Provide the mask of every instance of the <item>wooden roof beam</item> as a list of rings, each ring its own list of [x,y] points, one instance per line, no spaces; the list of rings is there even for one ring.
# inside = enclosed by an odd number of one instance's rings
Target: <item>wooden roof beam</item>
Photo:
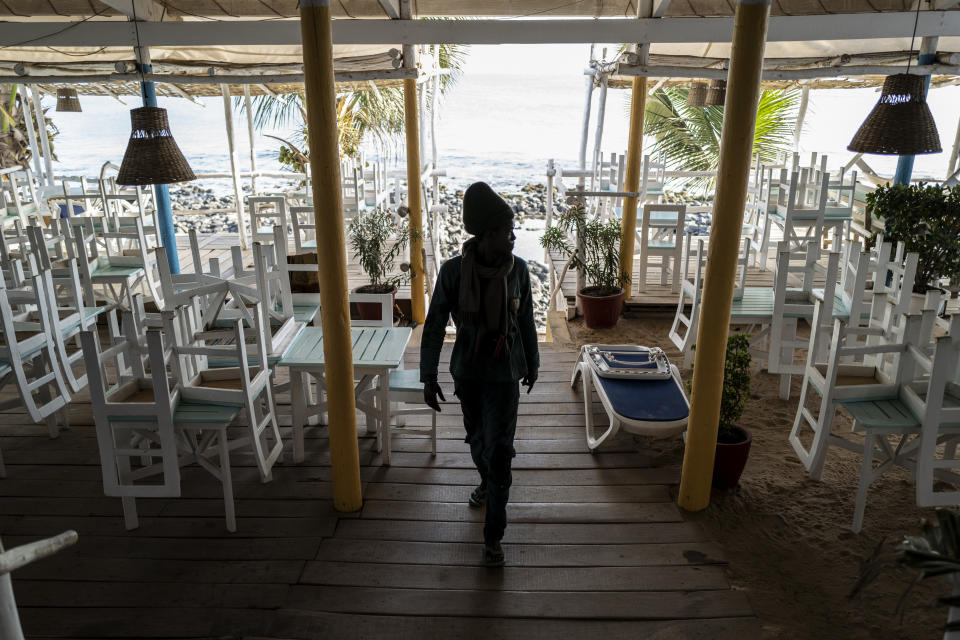
[[[392,20],[400,19],[400,13],[399,0],[379,0],[379,3],[383,9],[387,17]]]
[[[477,20],[333,20],[333,35],[335,44],[527,44],[617,42],[670,43],[731,42],[733,18],[626,18],[622,19],[520,20],[481,19]],[[140,33],[143,45],[155,47],[245,45],[300,45],[300,26],[296,20],[238,21],[141,22]],[[880,12],[865,14],[840,14],[801,16],[778,16],[770,19],[768,42],[892,38],[908,38],[910,30],[903,25],[912,23],[916,14],[908,12]],[[30,46],[78,46],[82,47],[129,46],[131,38],[129,23],[106,21],[67,22],[0,22],[0,42],[30,42]],[[916,36],[960,36],[960,11],[926,11],[920,13]]]
[[[154,0],[99,0],[104,4],[129,17],[144,21],[159,21],[163,18],[165,10],[164,6]]]

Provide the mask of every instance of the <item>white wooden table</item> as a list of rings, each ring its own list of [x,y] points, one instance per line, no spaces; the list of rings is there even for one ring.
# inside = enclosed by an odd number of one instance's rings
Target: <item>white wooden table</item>
[[[352,329],[353,364],[356,381],[355,392],[358,408],[378,412],[378,436],[381,445],[383,465],[390,465],[391,451],[389,433],[389,371],[400,367],[412,330],[406,327],[364,327]],[[289,368],[291,383],[292,421],[294,437],[294,461],[301,462],[304,458],[303,429],[312,416],[321,416],[327,409],[325,398],[323,377],[325,366],[322,328],[311,326],[303,329],[277,364]],[[363,406],[359,399],[361,393],[375,384],[377,376],[379,380],[375,407]],[[315,378],[318,387],[316,401],[312,399],[310,378]]]

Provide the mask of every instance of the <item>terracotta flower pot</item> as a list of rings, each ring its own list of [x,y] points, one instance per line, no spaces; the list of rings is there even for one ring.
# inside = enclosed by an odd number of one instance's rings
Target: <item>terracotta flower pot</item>
[[[741,427],[732,427],[742,437],[740,441],[728,443],[717,441],[712,482],[712,486],[719,489],[731,489],[737,486],[747,461],[752,440],[750,433]]]
[[[357,302],[355,304],[358,319],[366,321],[377,321],[381,320],[381,305],[373,302]],[[369,293],[380,294],[391,293],[391,310],[395,302],[397,288],[395,287],[389,291],[382,291],[372,285],[363,285],[353,290],[354,293]]]
[[[612,328],[617,324],[622,307],[625,292],[622,288],[616,294],[596,295],[590,291],[603,292],[597,287],[587,287],[577,292],[577,298],[583,313],[585,325],[591,329],[597,329]]]

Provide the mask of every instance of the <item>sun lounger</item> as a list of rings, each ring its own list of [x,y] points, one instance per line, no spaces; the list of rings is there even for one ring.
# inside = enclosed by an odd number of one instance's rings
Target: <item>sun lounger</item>
[[[582,347],[571,378],[571,386],[575,386],[578,378],[582,378],[587,444],[592,451],[621,429],[635,434],[659,437],[677,435],[685,430],[689,414],[689,405],[677,367],[669,363],[660,349],[631,345],[588,345]],[[603,434],[595,436],[593,425],[593,393],[594,389],[609,418],[609,425]]]

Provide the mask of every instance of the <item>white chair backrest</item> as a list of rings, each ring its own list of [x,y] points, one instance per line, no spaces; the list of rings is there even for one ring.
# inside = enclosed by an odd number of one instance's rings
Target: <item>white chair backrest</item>
[[[286,231],[288,220],[287,204],[284,196],[250,196],[247,200],[248,221],[251,229],[251,236],[254,241],[268,242],[272,240],[274,226],[279,225]]]
[[[291,223],[293,231],[296,252],[299,253],[309,250],[316,251],[316,233],[314,207],[310,206],[291,206],[289,210]],[[285,229],[283,231],[284,243],[286,236]]]

